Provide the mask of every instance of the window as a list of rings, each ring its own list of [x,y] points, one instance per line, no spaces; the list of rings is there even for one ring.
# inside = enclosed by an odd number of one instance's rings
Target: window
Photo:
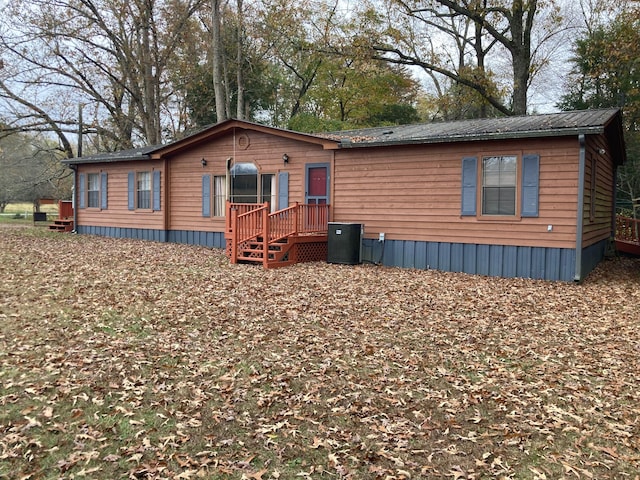
[[[107,178],[107,172],[101,172],[99,173],[82,173],[78,174],[78,208],[82,209],[87,208],[95,208],[103,210],[107,210],[107,203],[108,199],[107,190],[108,185]]]
[[[482,215],[507,215],[512,216],[516,214],[517,156],[493,156],[491,157],[484,157],[482,161]]]
[[[276,199],[275,174],[264,174],[260,175],[256,166],[251,163],[238,163],[233,166],[230,171],[231,175],[231,201],[235,203],[260,203],[269,202],[271,206],[271,210],[275,212],[276,204]]]
[[[213,215],[216,217],[225,217],[226,199],[226,176],[213,176],[214,201],[213,210]]]
[[[202,217],[224,217],[226,213],[226,203],[227,197],[233,203],[256,204],[269,202],[271,212],[275,211],[277,207],[276,186],[276,174],[259,174],[257,167],[251,163],[237,163],[230,170],[230,181],[228,185],[227,176],[206,174],[202,176]]]
[[[271,174],[265,174],[261,176],[261,196],[260,203],[269,202],[270,204],[270,211],[272,212],[276,211],[277,204],[275,194],[276,194],[275,181],[275,175]]]
[[[98,173],[88,173],[87,176],[87,206],[90,208],[99,208],[100,206],[99,202],[100,196],[100,179]]]
[[[161,183],[161,170],[154,170],[142,172],[129,171],[127,179],[127,202],[128,210],[132,211],[138,209],[144,210],[161,211],[161,196],[162,192]]]
[[[235,203],[249,203],[253,204],[258,203],[258,169],[253,163],[237,163],[230,169],[231,179],[231,201]]]
[[[138,172],[136,178],[136,197],[137,201],[136,205],[138,209],[151,209],[151,176],[150,172]]]
[[[461,172],[461,216],[480,217],[485,216],[489,218],[502,217],[539,217],[539,207],[540,156],[536,154],[524,154],[520,156],[516,155],[496,156],[483,156],[479,162],[478,157],[462,157]],[[481,208],[477,209],[478,201]]]

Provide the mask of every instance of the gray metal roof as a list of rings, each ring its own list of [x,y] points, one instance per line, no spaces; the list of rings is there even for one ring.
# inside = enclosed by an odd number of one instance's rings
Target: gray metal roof
[[[106,152],[93,155],[76,158],[66,159],[61,162],[65,164],[92,163],[105,163],[125,161],[146,160],[149,158],[149,154],[158,149],[161,148],[161,145],[155,145],[114,152]]]
[[[601,109],[514,117],[468,120],[387,127],[380,127],[345,131],[331,132],[326,136],[339,141],[342,148],[382,145],[428,143],[536,137],[603,133],[606,126],[619,111],[616,109]]]
[[[613,129],[621,129],[621,117],[618,109],[600,109],[514,117],[469,120],[370,128],[317,134],[308,136],[334,141],[342,148],[438,143],[446,142],[509,139],[603,133],[616,117],[618,125],[614,125]],[[173,144],[142,147],[116,152],[108,152],[84,157],[62,160],[66,164],[105,163],[127,161],[146,160],[150,158],[150,154]],[[624,155],[624,143],[621,138],[619,147],[620,155]],[[267,127],[275,133],[285,131],[272,127]],[[180,141],[189,140],[190,136]],[[250,126],[249,122],[241,122]]]

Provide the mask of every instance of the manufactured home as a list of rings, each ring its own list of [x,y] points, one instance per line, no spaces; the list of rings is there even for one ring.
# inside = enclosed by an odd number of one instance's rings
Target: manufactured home
[[[305,134],[238,120],[224,121],[170,144],[64,160],[75,171],[74,226],[77,233],[195,244],[227,250],[231,262],[258,263],[268,268],[306,261],[322,261],[331,258],[330,225],[359,225],[363,234],[357,237],[359,260],[389,266],[462,272],[485,275],[571,281],[581,281],[604,257],[613,235],[616,168],[626,160],[621,113],[617,108],[525,116],[386,127],[318,134]]]

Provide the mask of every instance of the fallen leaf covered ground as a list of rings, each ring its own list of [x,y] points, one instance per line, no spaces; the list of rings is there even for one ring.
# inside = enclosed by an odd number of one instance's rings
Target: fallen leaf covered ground
[[[42,228],[0,228],[0,478],[33,479],[74,478],[127,479],[391,479],[440,478],[566,479],[640,478],[640,259],[618,258],[604,262],[581,284],[484,277],[442,272],[314,263],[267,271],[251,265],[230,265],[221,251],[192,246],[43,232]]]

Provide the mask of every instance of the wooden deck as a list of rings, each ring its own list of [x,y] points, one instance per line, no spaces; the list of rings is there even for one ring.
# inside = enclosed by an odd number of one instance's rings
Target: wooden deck
[[[640,256],[640,220],[635,219],[618,215],[616,218],[616,224],[615,239],[616,249],[621,252],[633,255]]]
[[[260,263],[265,268],[275,268],[305,262],[327,260],[327,240],[329,213],[329,205],[296,204],[291,207],[271,213],[269,211],[269,204],[244,204],[227,202],[225,238],[227,242],[227,254],[230,258],[231,263]]]

